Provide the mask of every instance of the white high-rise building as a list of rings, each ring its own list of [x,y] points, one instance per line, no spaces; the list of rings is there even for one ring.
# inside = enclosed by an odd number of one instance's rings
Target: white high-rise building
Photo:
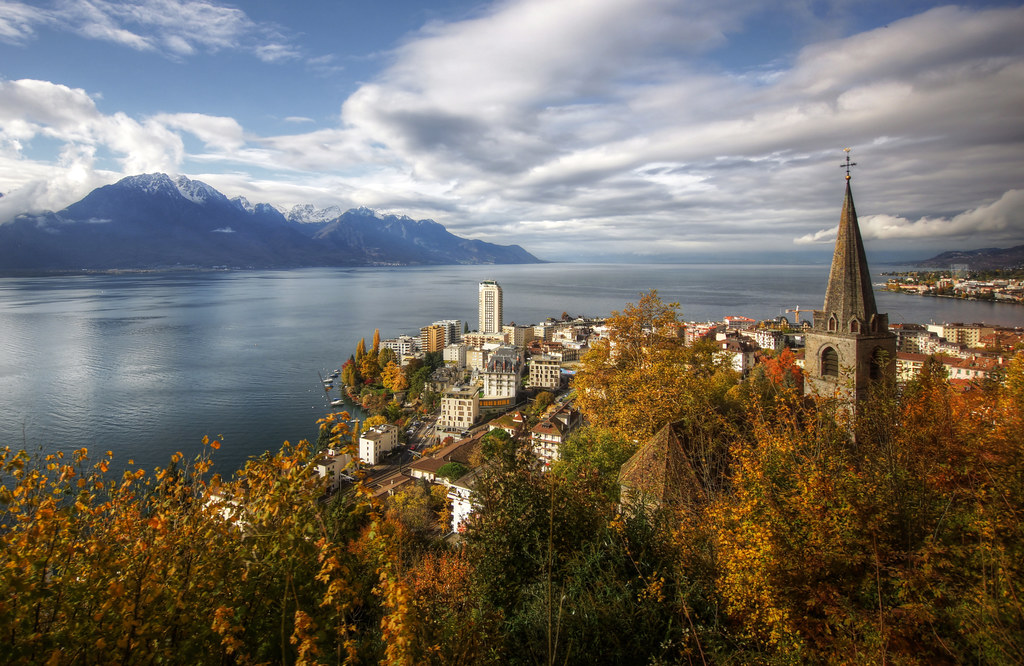
[[[503,324],[502,291],[497,282],[493,280],[485,280],[479,284],[479,332],[484,334],[501,333]]]

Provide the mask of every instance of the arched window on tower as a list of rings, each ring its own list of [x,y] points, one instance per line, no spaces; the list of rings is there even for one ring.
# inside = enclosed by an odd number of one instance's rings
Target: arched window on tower
[[[839,373],[839,359],[837,351],[831,347],[827,347],[821,352],[820,366],[821,376],[837,377]]]
[[[827,327],[829,332],[835,332],[837,329],[837,320],[834,315],[829,318]]]
[[[888,353],[881,347],[875,347],[871,355],[869,373],[870,380],[878,380],[884,377],[889,358]]]
[[[850,333],[861,333],[861,323],[858,319],[853,319],[850,323]]]

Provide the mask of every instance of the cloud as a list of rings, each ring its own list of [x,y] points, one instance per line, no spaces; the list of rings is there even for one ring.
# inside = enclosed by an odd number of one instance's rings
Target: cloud
[[[892,215],[871,215],[858,218],[864,240],[932,240],[938,238],[969,238],[979,234],[988,239],[1019,239],[1024,237],[1024,190],[1010,190],[992,203],[969,210],[949,218],[925,217],[914,220]],[[802,244],[834,242],[838,230],[837,226],[829,229],[823,229],[796,239],[795,243]]]
[[[157,114],[150,119],[154,122],[161,124],[169,128],[187,131],[203,141],[207,147],[228,153],[239,150],[245,145],[245,141],[243,129],[235,119],[226,117],[212,116],[196,113],[180,113],[176,114]]]
[[[74,162],[82,166],[112,152],[124,170],[205,170],[197,176],[228,194],[277,204],[364,205],[438,219],[459,234],[541,248],[545,257],[699,251],[709,247],[745,247],[764,252],[825,243],[842,201],[841,148],[854,147],[858,204],[866,234],[900,248],[962,237],[971,219],[994,237],[1024,239],[1006,199],[1019,190],[1024,158],[1020,121],[1024,100],[1024,8],[938,8],[857,34],[845,35],[818,15],[818,3],[777,2],[766,9],[756,3],[668,0],[501,0],[456,23],[430,23],[385,54],[383,70],[365,80],[341,105],[335,127],[303,127],[313,120],[301,114],[285,118],[295,133],[258,136],[232,117],[192,112],[131,117],[98,111],[96,95],[46,82],[0,83],[0,174],[19,166],[35,177],[64,168],[30,160],[30,145],[43,139],[83,149]],[[271,61],[299,57],[293,43],[236,9],[200,2],[149,0],[134,7],[94,0],[97,37],[185,58],[194,53],[241,48]],[[743,69],[728,62],[754,34],[771,41],[758,19],[767,11],[806,25],[806,34],[826,34]],[[0,27],[13,41],[31,39],[32,28],[68,20],[71,4],[61,4],[52,17],[24,9]],[[334,58],[326,55],[289,65],[302,68],[330,67]],[[201,153],[184,150],[190,135],[204,144]],[[6,176],[1,183],[26,183],[29,177]]]
[[[48,13],[38,8],[16,2],[0,2],[0,41],[21,46],[35,36],[35,26],[46,23],[49,19]]]
[[[113,43],[138,51],[156,51],[173,58],[189,57],[200,51],[244,50],[251,53],[264,62],[280,62],[298,58],[301,50],[275,26],[253,21],[240,9],[202,0],[135,0],[128,2],[116,0],[59,0],[51,10],[42,10],[18,3],[0,3],[0,40],[16,44],[23,44],[33,38],[38,25],[76,34],[85,38]]]

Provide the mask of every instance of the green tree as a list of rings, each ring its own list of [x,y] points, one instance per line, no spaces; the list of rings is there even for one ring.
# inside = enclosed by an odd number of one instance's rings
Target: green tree
[[[438,470],[437,475],[453,483],[470,471],[468,470],[470,469],[461,463],[452,461],[445,464]]]

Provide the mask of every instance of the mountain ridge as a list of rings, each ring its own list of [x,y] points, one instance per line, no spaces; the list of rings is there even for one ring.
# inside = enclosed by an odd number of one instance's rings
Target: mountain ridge
[[[981,248],[973,250],[954,250],[941,253],[929,259],[913,262],[914,266],[933,268],[947,268],[955,264],[965,264],[974,270],[987,270],[1011,268],[1016,268],[1024,266],[1024,244],[1008,248]]]
[[[241,268],[290,268],[328,266],[541,263],[539,259],[517,245],[501,245],[457,237],[434,220],[414,220],[408,216],[384,215],[363,207],[344,211],[336,207],[321,209],[302,203],[286,213],[267,203],[252,203],[243,197],[230,198],[202,181],[159,173],[130,176],[95,190],[60,211],[21,215],[0,227],[0,272],[237,267]]]

